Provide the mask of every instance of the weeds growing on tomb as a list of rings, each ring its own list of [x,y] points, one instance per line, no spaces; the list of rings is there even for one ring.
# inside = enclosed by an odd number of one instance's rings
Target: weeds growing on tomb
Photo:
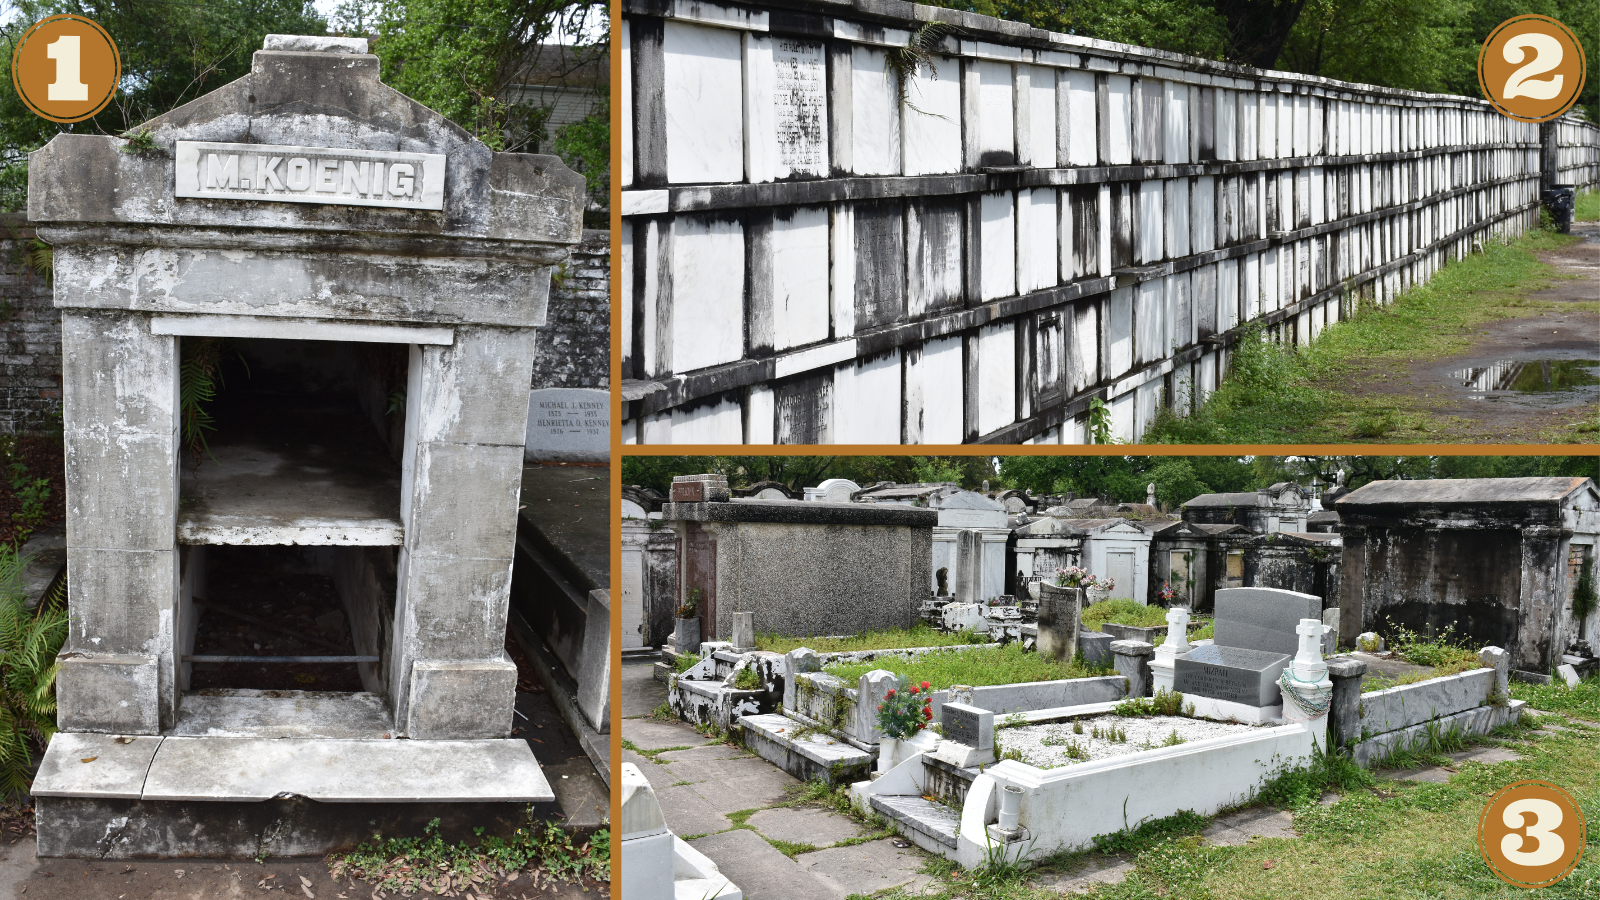
[[[957,684],[979,686],[1088,677],[1091,673],[1078,662],[1064,664],[1032,652],[1024,652],[1019,641],[999,647],[985,647],[931,651],[904,661],[896,660],[894,666],[914,682],[930,681],[935,691]],[[885,667],[882,660],[855,663],[840,663],[826,666],[825,671],[852,684],[867,672]]]
[[[438,894],[476,889],[481,893],[483,884],[527,870],[535,890],[561,883],[610,882],[610,832],[601,828],[586,842],[575,846],[570,836],[556,824],[534,820],[530,809],[529,821],[510,838],[482,837],[483,828],[473,829],[480,839],[472,845],[463,840],[450,845],[440,837],[438,818],[427,824],[422,837],[385,839],[378,835],[352,852],[329,857],[330,875],[336,880],[347,878],[364,880],[380,891],[397,891],[408,895],[422,889]]]
[[[927,647],[960,646],[989,642],[986,635],[973,632],[942,632],[920,621],[909,628],[870,630],[855,635],[835,637],[801,637],[764,633],[756,635],[756,649],[778,653],[785,653],[803,647],[819,653],[848,652]]]
[[[1085,627],[1093,631],[1101,631],[1104,624],[1108,623],[1138,627],[1154,627],[1166,625],[1167,608],[1159,606],[1142,604],[1130,598],[1113,598],[1090,604],[1083,609],[1080,619]]]

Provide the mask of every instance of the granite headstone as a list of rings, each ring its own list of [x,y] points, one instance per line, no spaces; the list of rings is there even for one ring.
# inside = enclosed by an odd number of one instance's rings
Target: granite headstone
[[[1292,656],[1298,651],[1299,639],[1296,630],[1302,619],[1321,619],[1322,602],[1319,596],[1280,589],[1250,587],[1218,589],[1215,593],[1215,644],[1222,647],[1242,648]]]
[[[1082,588],[1067,588],[1041,582],[1038,612],[1038,627],[1036,648],[1040,656],[1069,662],[1077,650],[1082,602]]]
[[[994,730],[994,712],[965,704],[947,702],[942,706],[940,723],[944,739],[965,745],[980,750],[987,750],[993,748]]]

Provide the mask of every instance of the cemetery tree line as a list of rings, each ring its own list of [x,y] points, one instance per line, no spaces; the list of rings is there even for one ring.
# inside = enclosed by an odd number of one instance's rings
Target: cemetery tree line
[[[15,0],[0,28],[7,68],[14,46],[32,23],[50,15],[73,12],[99,22],[117,41],[124,75],[115,100],[96,117],[74,124],[56,124],[30,113],[7,78],[0,90],[0,211],[20,211],[26,204],[27,154],[63,131],[122,135],[137,124],[190,101],[246,74],[267,33],[366,36],[382,62],[382,81],[450,118],[496,150],[556,153],[587,178],[590,195],[604,204],[609,176],[608,113],[603,97],[593,116],[547,135],[548,107],[507,100],[507,91],[564,30],[570,35],[605,32],[605,6],[582,0],[347,0],[325,19],[310,0]],[[607,51],[603,41],[597,46],[564,49],[563,64],[578,66]]]
[[[1589,456],[1504,457],[1500,456],[1357,456],[1297,457],[1049,455],[1051,456],[683,456],[623,457],[622,481],[668,494],[673,476],[706,473],[723,474],[735,490],[768,480],[782,483],[794,496],[828,478],[845,478],[865,487],[884,481],[899,483],[954,482],[967,489],[1024,489],[1034,495],[1073,492],[1081,496],[1106,496],[1121,502],[1145,502],[1149,483],[1155,483],[1157,501],[1170,510],[1206,493],[1250,491],[1288,480],[1308,485],[1314,480],[1331,488],[1339,471],[1345,474],[1345,486],[1353,490],[1371,482],[1396,479],[1485,478],[1549,476],[1600,477],[1600,458]]]
[[[1249,65],[1395,88],[1481,97],[1475,65],[1482,42],[1497,24],[1515,15],[1535,13],[1554,17],[1572,28],[1584,46],[1589,68],[1587,83],[1578,104],[1592,120],[1600,120],[1600,78],[1596,78],[1600,43],[1600,16],[1595,16],[1593,0],[1069,0],[927,0],[935,5],[1013,20],[1052,30]]]

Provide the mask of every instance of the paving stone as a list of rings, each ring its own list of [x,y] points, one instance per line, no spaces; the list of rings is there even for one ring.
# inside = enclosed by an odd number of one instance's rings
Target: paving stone
[[[816,808],[774,808],[758,811],[746,821],[765,837],[796,844],[807,844],[820,848],[826,848],[843,841],[862,837],[867,833],[855,821],[843,815]]]
[[[812,874],[774,848],[756,833],[745,829],[737,829],[691,841],[691,845],[716,863],[721,873],[741,889],[746,900],[842,900],[847,895],[823,883]]]
[[[634,763],[654,789],[658,792],[677,783],[678,779],[674,777],[672,773],[663,766],[656,764],[647,758],[624,748],[622,752],[622,761]]]
[[[791,783],[795,780],[759,757],[700,759],[693,758],[677,762],[670,762],[666,764],[676,779],[696,783],[716,781],[725,781],[756,776],[781,776]]]
[[[908,894],[915,896],[934,883],[932,878],[920,872],[926,858],[914,849],[897,848],[891,840],[885,839],[848,846],[826,849],[799,855],[795,860],[822,884],[836,891],[838,896],[857,894],[868,895],[898,887]]]
[[[667,825],[673,832],[681,837],[715,833],[731,828],[733,824],[722,811],[710,803],[690,786],[675,786],[655,790]]]
[[[1459,763],[1466,762],[1476,762],[1488,765],[1523,759],[1521,755],[1507,748],[1495,747],[1481,747],[1465,751],[1448,754],[1450,758]]]
[[[1336,792],[1329,791],[1323,793],[1319,800],[1319,804],[1325,807],[1334,805],[1341,799],[1341,795]]]
[[[1086,893],[1099,886],[1120,883],[1136,867],[1121,856],[1091,858],[1084,866],[1068,873],[1041,877],[1038,882],[1040,886],[1063,894]]]
[[[1429,766],[1420,768],[1395,771],[1390,777],[1394,779],[1415,782],[1438,783],[1447,783],[1453,773],[1450,769],[1439,766]]]
[[[1289,812],[1265,807],[1253,807],[1218,817],[1215,822],[1202,833],[1203,837],[1215,844],[1226,846],[1241,845],[1256,837],[1267,838],[1298,838],[1293,828],[1293,818]]]
[[[733,812],[748,809],[757,809],[772,806],[784,799],[786,787],[800,783],[785,773],[768,766],[767,772],[690,786],[720,812]]]
[[[629,718],[648,716],[667,699],[667,685],[653,679],[654,658],[624,663],[621,668],[622,694],[622,717]]]
[[[753,758],[753,754],[742,748],[725,744],[708,744],[690,749],[660,753],[656,758],[666,765],[677,765],[686,762],[743,759]]]
[[[702,746],[712,742],[685,724],[660,722],[656,720],[629,719],[622,723],[622,737],[642,750],[649,751],[677,747],[689,747]]]

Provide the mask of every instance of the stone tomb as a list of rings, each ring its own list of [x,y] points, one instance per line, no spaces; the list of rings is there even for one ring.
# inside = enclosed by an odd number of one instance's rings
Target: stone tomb
[[[943,739],[934,753],[937,757],[960,767],[989,764],[994,761],[994,715],[992,711],[957,702],[947,702],[942,705],[940,713],[940,726]]]
[[[155,147],[142,153],[110,135],[63,132],[30,156],[29,217],[54,249],[54,302],[62,311],[70,628],[58,677],[59,726],[36,779],[39,856],[320,855],[374,833],[411,833],[439,814],[450,832],[464,815],[494,831],[516,829],[525,804],[555,797],[526,742],[510,737],[517,669],[503,651],[536,330],[543,325],[551,273],[580,237],[584,181],[553,157],[494,152],[442,117],[382,84],[364,39],[269,36],[246,76],[143,125]],[[180,366],[209,357],[224,377],[207,409],[215,427],[198,453],[184,431]],[[252,619],[280,630],[254,647],[232,635]]]
[[[1174,689],[1182,694],[1212,698],[1259,708],[1275,706],[1281,703],[1277,679],[1290,662],[1289,654],[1214,645],[1198,645],[1185,654],[1174,659]]]

